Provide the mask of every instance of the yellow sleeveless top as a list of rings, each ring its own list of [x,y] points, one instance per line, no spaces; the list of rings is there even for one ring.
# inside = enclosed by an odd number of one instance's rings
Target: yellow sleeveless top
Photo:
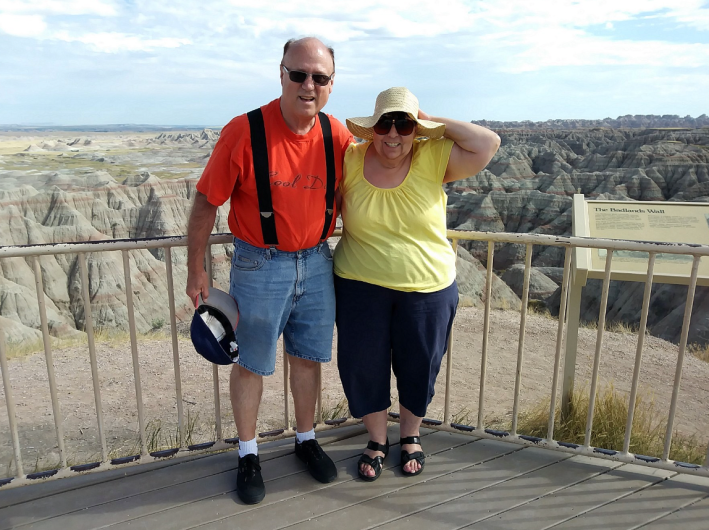
[[[342,195],[343,236],[337,246],[334,256],[334,271],[339,277],[365,282],[400,291],[434,292],[448,287],[455,280],[455,255],[446,237],[446,211],[447,197],[442,187],[442,183],[454,141],[447,139],[422,139],[414,141],[411,166],[408,174],[399,186],[389,189],[378,188],[367,181],[363,175],[364,156],[371,143],[353,144],[347,150],[344,161],[344,175],[340,188]]]

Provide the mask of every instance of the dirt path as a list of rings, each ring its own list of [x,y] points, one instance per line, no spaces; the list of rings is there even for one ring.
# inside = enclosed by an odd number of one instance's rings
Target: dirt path
[[[59,459],[44,357],[44,353],[10,361],[9,370],[15,400],[25,472]],[[101,458],[88,352],[87,348],[72,348],[53,352],[67,456],[70,464]],[[112,456],[136,451],[137,411],[130,345],[112,346],[100,343],[97,354],[107,443]],[[140,371],[146,422],[150,422],[161,444],[169,444],[176,430],[177,412],[171,340],[143,340],[139,345]],[[494,311],[491,318],[485,405],[485,416],[489,421],[509,418],[512,412],[520,314],[509,311]],[[451,411],[461,420],[474,424],[477,420],[483,311],[472,308],[460,308],[454,329]],[[214,392],[212,382],[212,367],[193,351],[190,340],[182,336],[179,342],[183,405],[191,423],[192,443],[214,439]],[[521,411],[527,410],[550,395],[557,322],[548,318],[529,314],[522,371]],[[679,401],[676,428],[687,434],[696,434],[702,440],[709,438],[709,364],[689,355],[685,359]],[[646,339],[641,377],[641,391],[648,400],[652,399],[659,414],[666,416],[669,409],[678,347],[649,335]],[[637,337],[630,334],[606,333],[600,366],[601,385],[612,382],[618,391],[630,392]],[[266,378],[258,428],[262,431],[283,427],[283,371],[280,359],[275,376]],[[580,329],[576,387],[588,389],[596,340],[596,330]],[[323,401],[325,410],[332,411],[343,399],[335,361],[323,368]],[[0,477],[10,473],[12,454],[4,392],[0,392]],[[223,437],[236,436],[228,398],[228,367],[219,369]],[[437,385],[437,393],[428,413],[429,417],[442,418],[445,386],[445,360]],[[48,453],[50,460],[43,464],[39,455]]]

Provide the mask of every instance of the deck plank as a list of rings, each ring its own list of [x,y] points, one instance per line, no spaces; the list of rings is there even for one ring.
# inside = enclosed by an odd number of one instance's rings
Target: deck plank
[[[641,526],[642,530],[676,530],[680,528],[683,530],[706,530],[709,525],[709,491],[706,497],[699,501],[690,505],[684,507],[680,510],[652,522],[645,526]]]
[[[586,530],[592,528],[602,528],[606,530],[624,530],[635,528],[669,514],[682,507],[705,497],[709,491],[709,482],[706,478],[683,475],[676,475],[668,479],[660,481],[650,487],[589,512],[555,527],[555,530]],[[709,527],[708,523],[704,528]]]
[[[440,432],[427,437],[421,442],[428,455],[424,473],[415,477],[402,477],[398,463],[400,453],[398,445],[392,449],[386,462],[389,466],[376,482],[368,483],[357,479],[343,482],[325,490],[297,496],[279,505],[277,510],[263,510],[225,519],[206,526],[210,529],[242,528],[270,530],[297,523],[299,527],[316,528],[327,527],[342,530],[370,525],[373,514],[377,512],[377,505],[384,499],[392,499],[407,495],[407,491],[416,485],[453,472],[465,464],[490,460],[519,449],[499,442],[473,441],[470,437]],[[362,517],[362,505],[368,506],[366,519]],[[386,503],[387,517],[395,503]],[[283,512],[289,514],[286,521],[283,517]]]
[[[618,467],[611,469],[606,473],[590,477],[586,480],[576,483],[526,504],[504,512],[473,526],[493,530],[518,530],[547,529],[604,505],[641,490],[672,476],[672,472],[650,469],[632,465],[622,465],[618,463]]]
[[[425,472],[425,479],[414,485],[408,486],[409,481],[399,474],[391,479],[392,492],[357,504],[345,510],[296,525],[293,529],[326,529],[337,526],[338,530],[384,526],[385,527],[410,527],[411,521],[421,521],[423,527],[436,528],[427,518],[409,517],[410,515],[435,506],[444,506],[451,501],[464,496],[473,491],[479,491],[504,482],[526,473],[534,472],[568,458],[568,455],[532,449],[522,449],[518,446],[511,446],[517,451],[509,451],[497,458],[487,460],[475,465],[475,460],[462,461],[456,458],[458,466],[450,473],[445,466],[436,466],[436,461],[431,459],[430,470],[428,460]],[[481,441],[473,445],[472,449],[484,443],[503,451],[507,444],[503,442]]]
[[[338,467],[339,479],[328,485],[314,481],[293,453],[293,439],[271,442],[259,446],[267,494],[265,501],[257,506],[242,505],[234,491],[237,458],[235,452],[194,456],[38,484],[0,492],[0,530],[69,528],[78,530],[99,528],[160,530],[246,528],[250,530],[287,528],[294,530],[417,529],[436,530],[474,527],[487,530],[582,529],[625,530],[639,528],[651,530],[707,530],[709,517],[709,479],[633,465],[512,444],[495,440],[483,440],[462,434],[425,430],[422,443],[428,456],[425,471],[417,477],[403,477],[399,465],[398,424],[388,428],[392,447],[381,477],[374,484],[358,480],[355,467],[369,436],[360,425],[318,435]]]
[[[71,513],[84,514],[107,510],[117,504],[125,506],[132,511],[145,504],[143,499],[152,496],[169,496],[174,503],[191,501],[205,483],[212,487],[223,482],[226,490],[233,489],[234,481],[229,476],[236,473],[237,459],[235,450],[202,458],[183,461],[177,458],[169,462],[154,463],[126,468],[124,477],[116,470],[46,483],[37,486],[63,483],[62,488],[51,492],[45,497],[37,499],[31,491],[25,497],[17,496],[14,504],[0,510],[0,530],[4,530],[31,523],[38,528],[45,527],[40,522],[67,516],[77,528],[90,527],[99,523],[86,516],[86,522],[75,521]],[[293,438],[262,444],[260,452],[262,463],[282,459],[288,462],[286,466],[272,466],[283,472],[300,472],[302,467],[295,468],[296,462],[283,457],[293,453]],[[325,444],[341,439],[343,435],[353,435],[364,431],[363,427],[358,426],[339,431],[328,431],[318,437]],[[33,490],[35,485],[10,490],[6,493],[24,490]],[[96,482],[102,476],[104,481]],[[142,468],[152,468],[140,472]]]
[[[538,461],[540,464],[546,460],[550,465],[538,466],[525,474],[512,474],[507,480],[499,481],[483,486],[463,496],[459,495],[447,502],[438,504],[427,510],[415,512],[412,505],[412,514],[377,528],[389,530],[400,529],[426,529],[437,530],[459,528],[483,521],[482,528],[486,528],[488,520],[498,514],[503,513],[515,507],[524,505],[542,496],[562,489],[570,485],[606,472],[617,464],[612,462],[586,457],[574,457],[542,449],[527,448],[522,452],[533,462]],[[506,468],[505,459],[501,459],[497,464]],[[423,489],[419,498],[424,499],[427,491]],[[566,459],[559,460],[560,456]]]
[[[345,482],[352,482],[356,475],[356,464],[368,438],[366,434],[336,444],[340,446],[347,446],[350,452],[350,457],[337,462],[338,478],[331,484],[321,484],[315,481],[305,472],[276,479],[266,483],[267,498],[258,506],[245,506],[238,500],[235,493],[210,498],[148,517],[134,519],[115,526],[115,528],[148,529],[183,529],[198,526],[207,528],[221,525],[220,521],[228,521],[227,528],[242,527],[241,520],[259,520],[268,514],[275,513],[284,521],[294,522],[293,515],[287,512],[285,507],[289,501],[301,498],[311,492],[315,498],[322,499],[329,496],[329,490]],[[424,435],[423,439],[427,449],[435,452],[447,450],[454,446],[475,441],[471,437],[457,435],[443,437],[437,435]],[[390,440],[398,439],[398,426],[392,426],[389,430]],[[398,453],[398,445],[392,445],[390,456]],[[393,466],[393,460],[387,459],[386,466]],[[235,524],[235,515],[240,522]]]

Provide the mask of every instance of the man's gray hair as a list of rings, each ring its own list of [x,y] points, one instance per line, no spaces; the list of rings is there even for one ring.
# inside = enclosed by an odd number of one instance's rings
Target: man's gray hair
[[[290,38],[285,44],[283,50],[283,56],[282,60],[284,59],[290,46],[294,43],[298,41],[303,40],[302,38],[297,39],[295,38]],[[325,45],[329,52],[331,56],[333,63],[333,74],[335,69],[335,53],[333,47]]]

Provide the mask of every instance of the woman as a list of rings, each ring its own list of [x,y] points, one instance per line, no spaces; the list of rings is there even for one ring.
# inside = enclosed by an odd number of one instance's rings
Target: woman
[[[345,157],[344,177],[340,187],[342,198],[343,235],[334,255],[335,286],[337,299],[338,367],[352,416],[362,418],[371,438],[358,464],[358,475],[371,482],[379,477],[389,446],[387,435],[387,410],[390,405],[390,370],[396,375],[400,409],[401,463],[403,475],[414,476],[423,471],[425,456],[420,445],[419,427],[434,393],[434,385],[446,347],[458,301],[458,293],[455,281],[455,255],[446,237],[446,198],[442,184],[474,175],[485,167],[499,147],[500,139],[493,131],[469,123],[443,118],[432,118],[420,110],[416,97],[405,88],[391,88],[378,95],[373,116],[347,119],[348,130],[368,142],[350,146]]]

